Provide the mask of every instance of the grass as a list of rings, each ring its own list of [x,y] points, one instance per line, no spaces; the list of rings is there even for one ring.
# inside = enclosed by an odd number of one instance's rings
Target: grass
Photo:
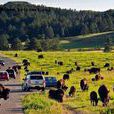
[[[71,49],[74,48],[72,49],[77,48],[100,48],[104,47],[104,45],[107,37],[108,38],[112,38],[113,43],[114,41],[113,37],[114,39],[114,31],[110,31],[108,32],[98,33],[92,34],[82,35],[71,37],[62,38],[64,39],[60,41],[60,47],[63,49]],[[114,46],[114,43],[113,44]]]
[[[70,89],[71,85],[75,86],[77,91],[75,96],[71,98],[64,98],[64,100],[63,104],[67,106],[76,111],[80,111],[81,110],[85,111],[89,114],[90,114],[93,112],[95,112],[95,114],[100,114],[100,112],[106,112],[111,110],[109,109],[113,109],[114,105],[114,93],[112,90],[112,86],[114,83],[114,71],[108,72],[104,67],[103,69],[103,65],[107,62],[108,62],[112,65],[110,66],[114,66],[114,53],[91,52],[44,52],[38,53],[34,51],[6,51],[1,53],[17,61],[18,62],[22,62],[23,59],[28,58],[31,63],[30,70],[40,70],[49,71],[50,75],[52,75],[56,77],[58,79],[62,78],[63,74],[68,70],[72,68],[76,69],[75,68],[75,66],[74,62],[77,61],[81,67],[81,71],[77,71],[73,72],[70,76],[70,80],[66,82],[66,83]],[[99,105],[96,107],[91,106],[90,102],[89,97],[90,92],[94,90],[95,91],[97,92],[99,87],[101,84],[105,84],[108,88],[110,91],[109,96],[110,94],[111,99],[108,107],[102,107],[102,104],[99,100]],[[38,104],[40,103],[40,99],[44,99],[48,105],[49,109],[51,109],[51,107],[50,103],[53,102],[53,104],[56,104],[56,102],[49,99],[48,100],[47,93],[43,96],[36,94],[31,94],[27,96],[25,96],[24,101],[23,103],[26,108],[25,112],[28,113],[28,109],[30,114],[35,114],[40,108],[40,106]],[[88,73],[83,72],[84,68],[89,68],[90,66],[91,61],[94,61],[96,65],[96,67],[100,67],[101,69],[101,75],[104,76],[104,80],[101,80],[94,83],[91,82],[91,78],[95,76],[94,74],[91,75]],[[89,90],[85,92],[82,92],[80,89],[79,83],[82,78],[87,78],[87,79],[89,86]],[[64,64],[63,66],[59,66],[54,63],[55,60],[60,60],[64,62]],[[33,102],[31,103],[37,107],[37,108],[33,110],[32,108],[28,108],[29,106],[33,107],[32,106],[28,104],[30,103]],[[44,59],[38,59],[38,55],[40,54],[42,54],[44,55]],[[21,80],[24,76],[24,72],[22,69],[21,74]],[[13,54],[18,53],[19,57],[15,58]],[[46,114],[44,111],[43,113],[41,109],[41,114]],[[45,106],[45,105],[42,106],[45,108],[41,108],[47,110]],[[69,90],[65,93],[67,95]],[[57,75],[57,73],[58,72],[61,74]],[[58,110],[55,109],[55,111],[53,114]],[[38,99],[38,101],[35,100]]]

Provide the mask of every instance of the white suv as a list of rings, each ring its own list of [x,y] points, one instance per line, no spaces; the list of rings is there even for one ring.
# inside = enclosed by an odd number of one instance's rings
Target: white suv
[[[22,85],[22,90],[25,91],[30,91],[30,89],[38,89],[38,90],[42,89],[43,92],[45,89],[45,87],[46,85],[44,76],[37,74],[30,74],[29,76],[28,74],[24,80],[23,78],[24,82]]]

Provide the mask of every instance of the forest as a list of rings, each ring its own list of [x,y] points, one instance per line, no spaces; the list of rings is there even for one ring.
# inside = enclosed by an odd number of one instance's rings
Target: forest
[[[40,41],[40,46],[38,47],[41,47],[41,42],[42,40],[46,42],[50,39],[51,39],[51,42],[54,42],[54,46],[56,45],[55,42],[64,37],[72,37],[74,36],[88,34],[93,33],[97,33],[109,31],[113,31],[114,29],[114,10],[109,10],[104,12],[88,11],[78,11],[70,9],[65,9],[48,7],[41,5],[37,5],[31,4],[27,2],[9,2],[3,5],[0,5],[0,42],[2,39],[2,45],[6,46],[6,43],[9,44],[15,49],[15,48],[16,47],[11,45],[15,44],[15,40],[19,42],[17,43],[24,42],[30,42],[34,40]],[[2,46],[4,50],[5,49],[9,48],[9,46],[5,47],[5,48]],[[29,45],[27,48],[31,49]]]

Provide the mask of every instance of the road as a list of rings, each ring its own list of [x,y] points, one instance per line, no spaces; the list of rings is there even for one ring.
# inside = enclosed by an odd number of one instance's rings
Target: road
[[[23,114],[23,108],[21,103],[21,99],[24,94],[25,96],[25,93],[21,92],[21,83],[19,83],[20,77],[18,74],[16,79],[12,79],[8,81],[0,81],[0,83],[4,85],[4,86],[9,88],[11,90],[10,92],[9,99],[5,101],[6,100],[0,99],[0,105],[1,103],[0,110],[0,114]],[[15,63],[14,61],[10,59],[5,57],[0,57],[1,58],[3,58],[5,61],[6,65],[0,69],[0,71],[3,70],[5,70],[10,66],[14,65]]]
[[[19,76],[18,74],[16,79],[11,79],[8,81],[0,81],[0,83],[4,85],[6,87],[10,89],[10,92],[9,99],[5,101],[6,100],[0,99],[0,105],[1,103],[0,110],[0,114],[24,114],[22,104],[22,100],[21,100],[23,96],[27,94],[28,93],[30,92],[22,92],[21,89],[20,77],[21,75]],[[6,64],[4,67],[1,67],[0,71],[5,70],[9,67],[10,67],[16,64],[14,61],[9,58],[5,57],[1,56],[3,57],[0,56],[0,58],[4,59]],[[64,106],[63,107],[63,114],[85,114],[80,112],[76,112],[74,111],[69,109],[68,107]]]

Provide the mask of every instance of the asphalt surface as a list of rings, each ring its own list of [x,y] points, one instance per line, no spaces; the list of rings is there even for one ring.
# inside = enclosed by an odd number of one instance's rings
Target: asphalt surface
[[[7,100],[0,99],[0,105],[1,103],[0,110],[0,114],[23,114],[23,108],[21,102],[22,104],[21,100],[23,95],[27,94],[21,91],[21,89],[20,76],[22,75],[18,76],[20,75],[17,75],[16,79],[11,79],[8,81],[0,81],[0,83],[4,85],[6,87],[10,89],[9,99]],[[5,62],[5,66],[3,67],[1,67],[0,71],[6,70],[7,68],[12,66],[17,63],[14,62],[14,61],[8,58],[4,57],[0,57],[0,59],[2,58]]]

